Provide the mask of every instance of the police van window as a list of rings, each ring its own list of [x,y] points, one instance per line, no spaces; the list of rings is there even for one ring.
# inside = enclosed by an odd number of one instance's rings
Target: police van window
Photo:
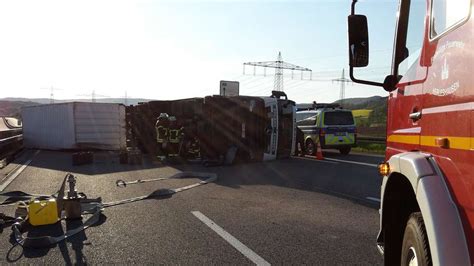
[[[305,113],[296,113],[296,120],[299,121],[304,119],[305,117]]]
[[[410,6],[408,21],[407,35],[406,44],[407,52],[407,56],[399,65],[399,72],[402,76],[413,66],[417,63],[420,55],[423,42],[424,30],[424,22],[426,6],[426,0],[412,0]]]
[[[306,119],[315,115],[315,113],[297,113],[296,115],[296,119],[297,121],[301,121]]]
[[[454,25],[466,18],[469,14],[471,4],[471,0],[433,0],[432,4],[431,17],[431,39],[441,34]]]
[[[324,124],[329,126],[336,125],[353,125],[354,121],[353,116],[351,112],[326,112],[324,115]]]
[[[317,115],[311,114],[308,115],[312,115],[311,116],[305,119],[298,122],[298,125],[315,125],[317,119]]]

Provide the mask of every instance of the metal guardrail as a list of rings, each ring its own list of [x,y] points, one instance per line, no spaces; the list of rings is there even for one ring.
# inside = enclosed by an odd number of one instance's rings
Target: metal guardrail
[[[19,135],[13,136],[1,139],[0,140],[0,160],[1,160],[14,154],[18,151],[23,148],[23,135],[21,134]]]
[[[22,134],[22,130],[21,128],[19,129],[4,130],[0,131],[0,140],[11,137],[17,136]]]
[[[361,136],[357,136],[357,142],[368,143],[385,144],[386,142],[386,138],[384,137],[379,137]]]
[[[18,134],[20,135],[17,135],[1,139],[0,140],[0,148],[4,145],[9,144],[7,143],[18,141],[23,139],[23,135],[22,134]]]

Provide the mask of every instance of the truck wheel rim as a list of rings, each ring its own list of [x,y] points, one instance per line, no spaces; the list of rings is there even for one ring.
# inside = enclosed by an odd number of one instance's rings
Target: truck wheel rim
[[[312,155],[314,152],[314,144],[311,142],[309,142],[308,145],[308,153]]]
[[[418,264],[417,256],[416,251],[414,247],[410,247],[408,251],[407,260],[407,265],[412,266],[417,266]]]

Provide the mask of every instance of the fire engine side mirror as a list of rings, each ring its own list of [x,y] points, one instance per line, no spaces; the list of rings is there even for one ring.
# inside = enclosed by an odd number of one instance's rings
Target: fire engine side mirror
[[[350,66],[355,67],[366,67],[369,62],[369,50],[368,27],[367,20],[366,16],[362,15],[354,15],[348,15],[349,53],[349,61]]]

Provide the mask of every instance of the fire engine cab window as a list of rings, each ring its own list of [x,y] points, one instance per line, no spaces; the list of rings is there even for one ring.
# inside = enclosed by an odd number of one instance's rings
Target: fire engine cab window
[[[471,0],[433,0],[431,13],[431,37],[433,38],[441,34],[451,27],[464,19],[469,15],[470,5]]]
[[[329,126],[334,125],[353,125],[354,123],[353,116],[351,112],[326,112],[324,115],[324,124]]]
[[[420,55],[423,42],[424,30],[424,16],[426,8],[426,4],[425,0],[415,0],[411,1],[409,13],[406,44],[405,46],[407,49],[407,57],[400,63],[399,68],[399,73],[403,75],[413,66],[417,63]]]

